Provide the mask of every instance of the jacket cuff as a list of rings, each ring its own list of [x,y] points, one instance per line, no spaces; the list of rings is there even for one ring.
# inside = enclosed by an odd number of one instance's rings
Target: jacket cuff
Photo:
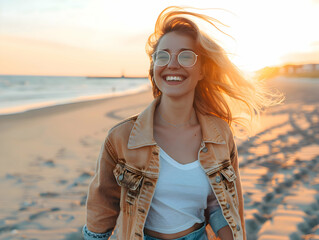
[[[226,221],[224,217],[221,209],[220,208],[211,213],[209,219],[209,223],[215,234],[217,238],[218,236],[218,231],[222,228],[226,226],[228,226],[228,222]]]
[[[82,230],[83,235],[84,239],[85,240],[97,240],[95,239],[104,240],[108,240],[108,239],[111,235],[112,234],[112,230],[109,231],[105,233],[96,233],[92,232],[89,230],[88,229],[86,225],[85,224]]]

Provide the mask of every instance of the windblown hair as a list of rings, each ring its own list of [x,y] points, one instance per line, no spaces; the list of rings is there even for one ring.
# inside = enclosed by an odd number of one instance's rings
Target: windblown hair
[[[166,34],[170,32],[177,32],[191,37],[195,40],[196,48],[196,52],[199,56],[202,64],[201,68],[204,78],[196,85],[194,100],[194,106],[195,110],[203,114],[214,115],[226,121],[234,132],[234,126],[246,134],[250,135],[260,116],[261,111],[268,107],[279,103],[283,101],[283,96],[278,93],[272,93],[265,88],[262,82],[253,82],[245,79],[239,70],[229,59],[224,49],[205,33],[199,29],[199,27],[191,18],[202,20],[223,33],[216,25],[222,23],[212,17],[202,14],[186,11],[184,8],[172,6],[165,9],[161,12],[156,22],[154,31],[149,37],[146,46],[146,51],[150,59],[149,79],[151,80],[154,99],[162,94],[154,80],[154,64],[152,59],[152,55],[156,50],[161,38]]]

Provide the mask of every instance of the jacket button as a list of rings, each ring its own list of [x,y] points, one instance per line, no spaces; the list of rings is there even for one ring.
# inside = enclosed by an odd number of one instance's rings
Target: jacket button
[[[119,181],[122,181],[124,177],[124,174],[123,173],[119,175],[118,178]]]
[[[140,208],[137,210],[142,213],[145,213],[145,210]]]
[[[206,153],[208,150],[207,146],[206,148],[205,146],[202,150],[202,152]]]
[[[216,180],[217,183],[220,183],[221,181],[221,177],[220,176],[216,176],[215,180]]]
[[[226,203],[226,208],[229,209],[230,207],[229,203]]]
[[[146,180],[144,184],[147,186],[153,186],[152,182],[147,181]]]
[[[240,226],[238,224],[236,227],[237,231],[240,231]]]

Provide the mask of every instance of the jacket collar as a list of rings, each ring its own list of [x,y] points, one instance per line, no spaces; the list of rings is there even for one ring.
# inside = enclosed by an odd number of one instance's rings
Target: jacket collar
[[[134,149],[146,146],[157,145],[153,137],[153,127],[154,113],[156,108],[160,101],[160,97],[158,97],[152,101],[152,102],[143,112],[139,114],[135,122],[130,134],[128,144],[128,149]],[[226,143],[220,133],[220,124],[218,120],[219,118],[215,116],[209,115],[204,115],[198,112],[196,112],[197,117],[201,126],[202,132],[202,138],[203,142],[208,142],[218,144],[224,144]]]

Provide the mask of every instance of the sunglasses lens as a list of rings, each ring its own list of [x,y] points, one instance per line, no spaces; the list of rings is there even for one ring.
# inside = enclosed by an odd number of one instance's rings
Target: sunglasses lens
[[[164,66],[168,64],[170,59],[169,53],[165,51],[159,51],[155,53],[153,57],[153,62],[154,60],[155,65],[160,66]]]
[[[178,56],[178,60],[181,65],[185,67],[189,67],[194,65],[196,63],[197,57],[195,53],[191,51],[185,51],[181,52]]]

